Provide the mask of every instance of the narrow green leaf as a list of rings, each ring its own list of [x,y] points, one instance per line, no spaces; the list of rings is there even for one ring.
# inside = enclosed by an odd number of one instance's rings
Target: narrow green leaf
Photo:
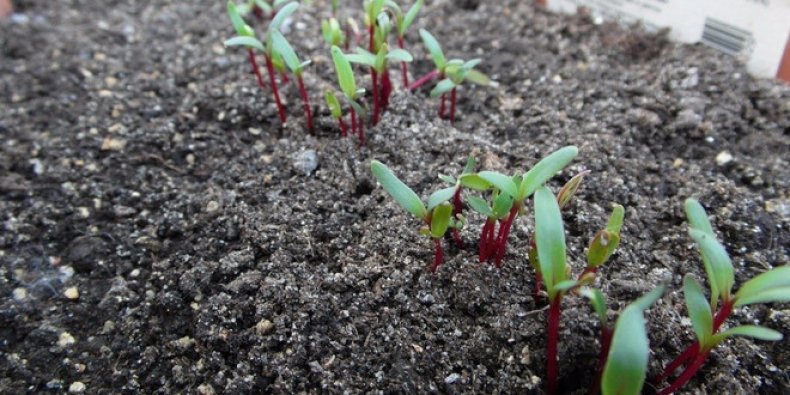
[[[689,233],[699,246],[702,254],[708,261],[713,272],[713,279],[719,292],[725,300],[729,299],[734,282],[734,272],[730,258],[725,249],[713,236],[697,229],[691,228]]]
[[[387,57],[388,47],[386,43],[382,43],[379,47],[379,51],[377,53],[375,57],[374,65],[373,66],[376,71],[380,73],[383,73]]]
[[[493,202],[493,216],[497,219],[502,219],[508,215],[512,207],[514,202],[513,198],[509,195],[505,193],[499,193],[494,197]]]
[[[354,100],[350,99],[347,97],[348,102],[356,112],[358,115],[360,119],[364,119],[366,117],[366,113],[365,108],[362,107],[359,103]],[[357,95],[361,95],[364,91],[358,91]]]
[[[248,36],[247,31],[245,28],[246,24],[240,14],[237,6],[233,0],[229,0],[227,3],[227,12],[230,18],[232,25],[239,36]]]
[[[602,328],[608,327],[607,318],[607,310],[605,297],[600,289],[584,287],[579,290],[580,294],[588,299],[589,299],[590,303],[598,317]]]
[[[386,56],[388,60],[399,62],[411,62],[413,59],[412,55],[407,51],[399,48],[389,50]]]
[[[517,200],[527,198],[538,188],[560,171],[578,155],[578,148],[574,146],[566,146],[543,158],[537,164],[524,174],[522,181],[518,189],[518,197],[514,196]]]
[[[452,198],[456,190],[455,186],[452,187],[444,188],[437,191],[430,195],[428,201],[428,205],[427,210],[430,211],[435,207],[442,203],[447,201]]]
[[[536,245],[538,250],[538,258],[545,285],[548,292],[550,300],[554,300],[558,292],[555,286],[565,280],[566,272],[566,249],[563,222],[559,207],[553,194],[547,187],[540,187],[534,196],[535,228]]]
[[[431,35],[428,31],[421,28],[419,32],[425,46],[428,50],[431,55],[434,62],[437,70],[443,70],[446,64],[446,59],[438,42],[433,35]]]
[[[459,177],[460,184],[466,188],[478,191],[485,191],[491,188],[492,184],[484,179],[478,175],[474,173],[464,173]]]
[[[284,21],[294,13],[299,6],[298,2],[291,2],[279,9],[275,15],[272,19],[269,26],[269,31],[277,30],[279,31],[281,26]]]
[[[262,0],[252,0],[251,3],[252,3],[260,8],[264,11],[264,13],[268,14],[272,12],[272,6],[267,3],[266,1]]]
[[[250,47],[264,52],[264,47],[262,43],[258,40],[252,37],[246,36],[237,36],[232,38],[225,41],[224,44],[225,47],[238,46]]]
[[[512,177],[510,177],[500,173],[492,171],[482,171],[476,174],[484,180],[488,182],[505,193],[516,199],[518,198],[518,187],[516,183],[514,183]]]
[[[775,330],[763,327],[750,325],[745,325],[732,328],[715,335],[713,340],[716,345],[725,339],[732,336],[739,336],[748,337],[760,340],[769,341],[778,341],[782,339],[783,335]]]
[[[294,74],[298,76],[302,73],[301,64],[297,55],[285,37],[280,32],[275,30],[269,33],[272,37],[273,47],[274,51],[280,54],[285,63],[292,72]]]
[[[740,299],[749,297],[773,288],[786,287],[790,287],[790,266],[781,266],[760,274],[754,277],[741,286],[736,295],[736,300],[740,301]]]
[[[637,395],[641,393],[645,380],[649,354],[649,345],[645,327],[643,312],[639,307],[629,305],[617,319],[606,363],[602,374],[601,389],[603,395]]]
[[[338,46],[342,44],[342,31],[338,22],[335,18],[332,18],[328,20],[323,20],[321,24],[322,30],[322,34],[325,40],[329,44]]]
[[[370,67],[375,67],[376,57],[360,48],[357,48],[357,54],[346,54],[345,56],[348,61],[352,63],[359,64]]]
[[[665,284],[660,285],[650,292],[642,296],[630,304],[637,307],[644,311],[646,310],[659,299],[660,299],[667,287]]]
[[[393,172],[385,165],[379,161],[373,160],[371,163],[371,171],[375,177],[388,194],[400,205],[415,216],[421,219],[427,218],[428,212],[415,192],[395,176]]]
[[[462,171],[461,175],[469,174],[473,174],[477,163],[477,162],[474,156],[469,156],[463,170]]]
[[[790,302],[790,286],[782,288],[771,288],[764,291],[755,293],[741,298],[737,298],[735,305],[738,306],[760,303]]]
[[[705,296],[699,283],[690,275],[684,276],[683,288],[686,304],[698,342],[704,347],[710,346],[710,339],[713,333],[713,319],[710,306]]]
[[[471,196],[467,195],[466,200],[467,202],[473,210],[483,215],[488,218],[493,216],[493,211],[485,200],[476,196]]]
[[[571,178],[560,190],[557,195],[558,197],[558,203],[561,209],[563,209],[570,202],[572,198],[576,193],[583,180],[585,175],[589,173],[589,171],[583,171]]]
[[[624,219],[624,206],[617,204],[615,204],[606,226],[607,231],[620,235],[621,230]]]
[[[700,203],[696,199],[688,198],[684,204],[684,209],[691,228],[699,230],[711,236],[715,237],[714,233],[706,212]]]
[[[407,12],[404,17],[402,23],[399,24],[398,29],[398,36],[403,37],[405,33],[417,17],[418,13],[424,2],[424,0],[417,0],[411,7]]]
[[[342,116],[342,112],[341,107],[339,101],[335,95],[332,91],[327,90],[325,93],[325,100],[330,110],[332,119],[337,119]]]
[[[432,237],[437,238],[443,237],[448,228],[452,211],[452,206],[446,203],[442,203],[433,210],[431,217],[431,223],[430,230]]]
[[[442,80],[431,90],[430,95],[432,97],[437,97],[442,95],[452,90],[456,85],[454,81],[453,82],[450,78],[446,78]]]
[[[569,290],[579,285],[579,282],[578,282],[574,280],[564,280],[554,285],[554,288],[559,292],[564,292]]]
[[[457,180],[453,177],[448,175],[440,174],[439,173],[438,178],[441,180],[447,183],[452,185],[456,185],[458,183]]]
[[[351,65],[346,57],[338,46],[332,46],[331,51],[332,57],[338,77],[338,81],[342,91],[348,98],[352,100],[356,98],[356,85]]]
[[[609,259],[616,249],[619,244],[620,238],[617,234],[612,233],[606,230],[600,230],[589,243],[587,255],[587,265],[590,267],[598,267],[604,264]]]
[[[477,70],[474,69],[469,71],[466,75],[466,80],[478,85],[485,86],[491,85],[492,83],[491,79],[488,76]]]

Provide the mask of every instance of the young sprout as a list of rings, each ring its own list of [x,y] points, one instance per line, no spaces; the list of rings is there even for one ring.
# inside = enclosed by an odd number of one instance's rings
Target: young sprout
[[[347,57],[338,46],[332,46],[331,53],[338,78],[338,82],[346,100],[350,104],[351,130],[351,134],[357,134],[359,138],[359,145],[363,146],[365,141],[364,132],[364,126],[362,122],[362,118],[364,111],[361,106],[357,102],[357,97],[362,94],[365,90],[358,90],[351,65]],[[357,117],[357,113],[359,113],[360,118],[358,123]]]
[[[336,46],[341,47],[345,41],[346,48],[344,48],[348,49],[348,43],[338,21],[333,17],[328,20],[324,20],[321,25],[322,29],[322,33],[325,40],[328,45],[332,46]]]
[[[775,268],[756,276],[743,284],[737,292],[733,294],[734,272],[729,256],[722,244],[717,241],[704,208],[695,199],[686,199],[685,209],[690,225],[689,233],[699,247],[711,291],[709,301],[705,298],[701,286],[692,276],[684,277],[684,292],[687,306],[697,340],[674,360],[668,364],[660,376],[655,379],[656,384],[668,377],[676,370],[685,364],[685,368],[675,380],[658,395],[664,395],[672,393],[687,383],[702,366],[711,350],[728,337],[737,335],[751,337],[762,340],[779,340],[782,336],[778,332],[765,328],[753,326],[740,326],[719,333],[720,328],[736,307],[757,303],[790,302],[790,265]],[[719,299],[721,299],[721,308],[717,311]]]
[[[608,220],[606,227],[596,233],[594,237],[590,242],[587,254],[587,265],[583,272],[579,275],[579,281],[583,280],[587,276],[594,275],[599,267],[603,265],[612,255],[619,245],[621,239],[620,234],[624,218],[624,210],[623,206],[616,204]]]
[[[467,160],[467,162],[461,174],[457,179],[451,176],[439,174],[439,178],[447,183],[452,185],[453,193],[452,201],[453,209],[452,214],[453,218],[459,219],[463,219],[463,204],[461,196],[463,185],[461,182],[461,177],[467,174],[472,174],[476,165],[476,161],[475,158],[470,156]],[[463,248],[463,243],[460,237],[459,230],[458,228],[453,228],[453,237],[454,241],[459,248]]]
[[[556,394],[557,388],[557,348],[560,318],[560,307],[561,299],[567,291],[577,286],[578,282],[568,279],[568,271],[564,229],[561,213],[555,197],[547,187],[541,185],[535,192],[534,198],[535,234],[539,261],[550,304],[548,316],[547,331],[547,394],[552,395]]]
[[[506,248],[508,236],[513,223],[521,210],[525,199],[532,195],[536,190],[566,166],[578,153],[578,148],[574,146],[566,146],[543,158],[532,168],[522,175],[509,176],[493,171],[483,171],[473,175],[465,175],[461,177],[462,181],[477,184],[475,189],[479,190],[484,187],[487,189],[492,187],[499,191],[494,194],[503,193],[511,197],[513,202],[507,217],[500,225],[494,242],[493,251],[490,256],[494,258],[496,265],[500,267]]]
[[[378,15],[384,10],[385,0],[366,0],[363,2],[364,16],[364,25],[368,27],[369,40],[368,51],[373,53],[377,52],[377,48],[375,46],[375,42],[374,38],[376,29],[376,23]]]
[[[417,16],[425,0],[417,0],[409,9],[405,14],[401,10],[398,6],[393,3],[391,7],[395,13],[395,21],[398,44],[400,49],[405,49],[405,45],[404,41],[405,35],[408,29],[413,23]],[[401,62],[401,69],[404,89],[408,87],[408,67],[406,62]]]
[[[448,62],[444,73],[446,77],[438,83],[430,93],[432,97],[442,96],[442,103],[439,114],[440,118],[444,118],[444,95],[449,91],[451,96],[450,101],[450,121],[454,124],[456,103],[457,89],[467,78],[473,70],[474,67],[482,61],[479,59],[475,59],[465,62],[455,59]],[[477,74],[484,77],[483,79],[473,80],[484,85],[490,84],[490,80],[482,74]]]
[[[336,119],[340,128],[341,132],[341,137],[346,137],[348,133],[347,126],[343,119],[342,115],[342,111],[340,103],[335,95],[332,91],[328,90],[325,93],[325,100],[330,110],[332,118]]]
[[[371,68],[372,91],[373,95],[373,115],[372,124],[377,125],[379,118],[381,109],[385,107],[389,101],[388,96],[392,93],[391,84],[389,81],[388,61],[408,62],[412,61],[412,56],[404,50],[400,49],[389,50],[389,46],[385,43],[380,46],[377,54],[373,54],[361,48],[357,48],[357,53],[346,55],[347,59],[351,62],[365,65]],[[381,90],[378,89],[377,76],[381,76]]]
[[[596,382],[590,391],[591,395],[596,395],[599,389],[606,395],[640,395],[645,380],[649,354],[649,345],[644,322],[644,310],[648,309],[664,292],[666,286],[661,286],[638,299],[626,307],[620,315],[616,322],[613,330],[608,330],[609,336],[609,342],[604,353],[604,345],[602,341],[602,355],[605,360],[599,360],[599,373]]]
[[[452,205],[448,203],[454,193],[454,188],[445,188],[434,193],[429,197],[426,208],[416,193],[395,176],[391,170],[381,162],[374,160],[371,163],[371,171],[379,183],[394,200],[405,209],[426,224],[420,230],[420,234],[429,236],[434,240],[435,250],[434,262],[430,269],[433,273],[442,264],[443,258],[441,239],[449,228],[454,228],[461,224],[452,218]]]
[[[277,29],[270,32],[275,53],[279,54],[285,63],[291,71],[297,80],[299,91],[304,104],[305,114],[307,126],[311,134],[314,132],[312,113],[307,92],[305,88],[302,75],[305,66],[309,64],[310,60],[301,62],[291,46],[282,34]]]
[[[331,8],[332,16],[335,17],[336,17],[339,6],[340,0],[331,0]]]
[[[513,204],[513,199],[510,195],[503,193],[497,189],[493,189],[491,198],[492,204],[490,205],[484,199],[474,196],[467,196],[467,200],[472,209],[485,216],[486,220],[481,230],[479,249],[479,262],[484,262],[490,259],[495,252],[496,246],[494,238],[497,223],[501,224],[508,216]]]
[[[237,45],[246,46],[248,53],[249,61],[252,67],[253,73],[255,74],[258,84],[261,89],[265,89],[265,85],[262,78],[255,56],[254,50],[257,49],[263,51],[263,46],[258,40],[254,38],[254,32],[252,28],[244,22],[242,17],[243,13],[238,9],[239,7],[231,0],[227,4],[227,11],[237,36],[229,40],[225,41],[225,46]]]
[[[408,89],[414,90],[433,79],[438,77],[443,79],[431,92],[431,96],[441,96],[441,101],[439,113],[439,118],[444,118],[446,103],[446,93],[451,92],[451,105],[450,114],[451,122],[454,122],[455,110],[455,106],[456,88],[466,80],[482,85],[489,85],[492,81],[486,76],[473,68],[480,63],[479,59],[472,60],[467,62],[457,59],[447,61],[442,49],[435,37],[425,30],[421,28],[420,35],[424,44],[430,53],[435,65],[435,69],[413,83]]]

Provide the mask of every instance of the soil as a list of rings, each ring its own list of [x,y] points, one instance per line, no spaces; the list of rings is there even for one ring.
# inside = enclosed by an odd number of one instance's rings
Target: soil
[[[400,209],[370,177],[369,161],[382,160],[423,197],[442,186],[436,173],[457,174],[471,153],[481,160],[482,168],[510,173],[527,169],[542,156],[564,145],[577,144],[581,155],[549,184],[554,190],[582,169],[592,170],[564,218],[574,273],[582,271],[586,243],[603,224],[614,201],[627,207],[622,246],[596,279],[609,298],[612,319],[627,303],[665,281],[671,289],[647,313],[651,349],[650,376],[693,341],[680,290],[686,272],[705,278],[697,251],[689,237],[681,203],[691,195],[701,200],[734,262],[737,284],[771,267],[788,264],[790,253],[790,88],[774,81],[751,78],[737,61],[700,46],[677,45],[643,28],[594,23],[588,16],[556,16],[521,1],[431,1],[406,39],[417,59],[410,69],[412,79],[430,71],[431,64],[418,41],[417,28],[429,27],[451,57],[486,57],[479,68],[500,83],[496,88],[462,87],[455,126],[436,117],[438,102],[424,89],[405,93],[395,71],[392,104],[361,150],[352,139],[343,139],[321,100],[322,91],[335,85],[334,70],[318,29],[329,8],[325,1],[302,6],[287,28],[286,37],[314,61],[305,74],[317,115],[316,136],[307,135],[295,83],[284,87],[289,122],[281,128],[270,92],[258,90],[243,50],[223,48],[222,41],[232,35],[223,2],[41,1],[17,3],[16,15],[0,23],[0,209],[3,225],[0,242],[0,387],[4,393],[72,392],[107,393],[542,393],[545,374],[545,302],[533,300],[533,273],[526,261],[532,215],[517,219],[502,270],[477,263],[476,245],[482,219],[471,213],[460,250],[445,240],[446,262],[434,275],[426,270],[433,253],[430,241],[418,235],[419,222]],[[790,343],[733,339],[719,346],[683,393],[790,393]],[[599,327],[585,300],[570,296],[563,303],[559,353],[560,392],[584,394],[594,378]],[[777,303],[738,309],[728,324],[758,323],[790,335],[790,305]]]

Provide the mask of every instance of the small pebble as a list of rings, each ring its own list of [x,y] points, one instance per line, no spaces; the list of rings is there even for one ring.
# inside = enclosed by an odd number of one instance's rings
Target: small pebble
[[[85,384],[79,381],[77,381],[72,383],[69,387],[69,393],[81,393],[85,392],[86,388]]]
[[[725,165],[729,163],[733,160],[733,156],[727,151],[722,151],[716,156],[715,160],[718,165],[721,166]]]
[[[69,333],[68,332],[64,332],[59,335],[59,337],[57,343],[57,345],[63,348],[69,347],[69,346],[73,345],[76,341],[74,337]]]
[[[26,299],[27,299],[27,290],[24,288],[15,288],[12,293],[13,297],[14,300],[18,301],[22,301]]]
[[[211,200],[213,201],[209,201],[206,207],[206,212],[211,213],[216,212],[219,208],[219,204],[217,201]]]
[[[460,375],[456,373],[453,373],[449,375],[444,380],[446,384],[452,384],[459,380],[460,379]]]
[[[256,324],[255,330],[256,334],[260,336],[265,335],[269,333],[274,329],[274,325],[271,321],[267,319],[263,319]]]
[[[71,300],[75,300],[79,298],[79,292],[77,287],[68,287],[64,292],[65,297]]]
[[[120,139],[111,138],[107,137],[102,141],[101,150],[104,151],[119,151],[123,150],[126,144],[126,140]]]

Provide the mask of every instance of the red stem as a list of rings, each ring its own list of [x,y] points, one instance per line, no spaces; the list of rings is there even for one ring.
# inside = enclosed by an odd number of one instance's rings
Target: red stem
[[[372,93],[373,111],[372,125],[374,126],[378,123],[379,113],[379,107],[380,101],[378,89],[378,79],[376,70],[373,68],[371,68]]]
[[[382,110],[386,109],[389,104],[391,94],[393,90],[392,88],[392,84],[388,68],[385,67],[382,73],[381,78],[381,88],[380,97],[381,101],[380,106]]]
[[[341,117],[339,117],[337,118],[338,122],[341,132],[341,137],[345,137],[348,135],[348,131],[347,126],[343,119],[341,114]]]
[[[558,293],[551,302],[549,312],[547,334],[547,394],[554,395],[557,393],[557,347],[559,330],[560,312],[560,305],[561,297]]]
[[[659,392],[658,395],[668,395],[678,390],[690,380],[702,366],[710,352],[710,349],[699,352],[696,357],[670,386]]]
[[[353,107],[352,106],[350,110],[351,122],[351,133],[356,135],[357,131],[357,120],[356,113]]]
[[[401,67],[403,84],[404,88],[408,88],[408,73],[407,75],[408,67],[407,62],[401,62]],[[404,39],[401,35],[401,37],[398,37],[398,43],[400,48],[404,50]]]
[[[437,70],[433,70],[424,76],[420,78],[410,85],[408,87],[409,90],[414,90],[418,88],[433,79],[439,76],[439,71]]]
[[[365,139],[364,124],[360,116],[360,119],[358,123],[358,131],[359,143],[359,147],[361,147],[365,145]]]
[[[454,242],[459,249],[463,249],[463,242],[460,236],[459,230],[457,228],[453,228],[452,233]]]
[[[252,48],[248,48],[249,60],[251,64],[254,73],[256,77],[257,81],[258,84],[261,89],[265,89],[265,85],[261,75],[260,72],[255,56],[254,52]]]
[[[700,343],[695,341],[694,343],[685,349],[682,353],[666,366],[661,375],[655,378],[653,382],[657,384],[667,378],[676,370],[689,360],[697,356],[700,348]],[[731,314],[734,306],[735,300],[724,302],[721,308],[714,317],[713,326],[713,332],[716,333],[721,326]]]
[[[613,329],[604,326],[601,330],[601,339],[600,337],[601,347],[597,367],[597,375],[593,386],[590,388],[589,395],[599,395],[603,369],[607,360],[613,334]]]
[[[268,75],[269,75],[270,82],[275,100],[277,106],[278,114],[282,123],[286,123],[286,117],[285,110],[281,102],[279,93],[277,85],[274,76],[275,73],[271,57],[267,55],[265,57]]]
[[[442,118],[443,120],[445,111],[446,103],[446,98],[444,94],[442,94],[441,97],[441,103],[438,115],[441,120]]]
[[[350,25],[348,23],[344,26],[345,34],[344,50],[347,51],[349,50],[352,33]]]
[[[504,256],[506,248],[508,236],[512,225],[520,208],[520,205],[514,205],[511,209],[510,213],[505,223],[500,226],[499,235],[497,239],[497,245],[495,264],[500,269],[502,260]]]
[[[435,250],[435,254],[434,261],[433,265],[431,269],[431,272],[435,272],[440,265],[442,264],[443,260],[443,254],[441,244],[441,239],[439,238],[435,238],[434,240]]]
[[[258,19],[258,20],[262,20],[264,16],[263,9],[256,5],[254,6],[253,7],[253,12]]]
[[[456,101],[456,95],[457,91],[454,87],[451,91],[451,92],[450,116],[451,124],[454,124],[455,117]]]
[[[302,75],[298,75],[298,83],[300,94],[304,103],[305,115],[307,122],[307,127],[311,134],[314,134],[314,128],[313,119],[310,106],[309,99],[307,92],[304,86]]]
[[[484,262],[487,258],[488,240],[488,234],[492,232],[492,228],[494,223],[492,218],[488,218],[484,224],[481,231],[479,249],[479,261],[480,263]]]
[[[488,235],[487,247],[485,259],[486,261],[490,261],[496,249],[495,232],[496,234],[496,226],[498,223],[500,230],[503,224],[502,221],[497,221],[493,223]]]
[[[280,72],[282,83],[283,86],[287,85],[290,81],[287,73],[285,72]]]

